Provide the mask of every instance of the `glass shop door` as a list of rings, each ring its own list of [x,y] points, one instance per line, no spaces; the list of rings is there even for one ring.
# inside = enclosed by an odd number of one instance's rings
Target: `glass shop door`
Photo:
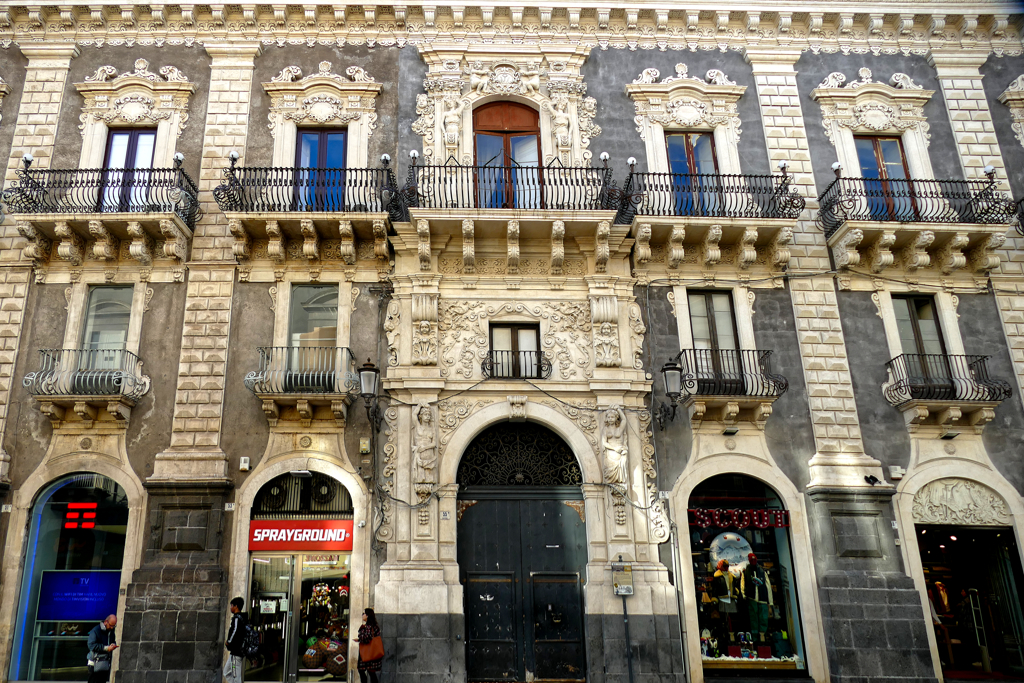
[[[347,680],[349,668],[349,604],[351,556],[348,552],[292,555],[253,555],[251,559],[251,584],[249,602],[249,619],[262,640],[259,654],[246,665],[245,680],[249,682],[284,683]]]

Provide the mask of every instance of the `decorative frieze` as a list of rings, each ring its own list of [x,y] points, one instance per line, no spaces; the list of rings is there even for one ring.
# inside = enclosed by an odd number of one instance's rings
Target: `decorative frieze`
[[[960,478],[945,478],[930,482],[915,493],[912,508],[914,522],[921,524],[967,525],[975,526],[1011,526],[1013,522],[1009,507],[1000,494],[983,484],[972,480]]]

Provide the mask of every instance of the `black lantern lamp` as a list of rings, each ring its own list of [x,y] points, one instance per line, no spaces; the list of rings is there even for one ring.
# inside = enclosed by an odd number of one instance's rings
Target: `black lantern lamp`
[[[380,375],[380,370],[368,358],[367,362],[358,369],[360,388],[360,395],[364,401],[368,418],[375,431],[379,431],[383,416],[378,407],[377,401]]]
[[[665,387],[665,392],[671,403],[671,411],[665,403],[660,405],[656,417],[660,430],[664,430],[666,421],[674,420],[678,402],[682,394],[682,368],[677,361],[677,356],[664,365],[661,370]]]

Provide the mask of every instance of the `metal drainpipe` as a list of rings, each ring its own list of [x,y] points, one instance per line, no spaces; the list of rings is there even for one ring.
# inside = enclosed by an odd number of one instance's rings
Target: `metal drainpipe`
[[[678,528],[672,517],[669,504],[666,499],[665,507],[670,526],[670,539],[674,579],[674,585],[680,631],[680,647],[685,676],[688,682],[690,673],[686,643],[687,633],[684,614],[681,599],[681,563],[679,553],[679,545]]]

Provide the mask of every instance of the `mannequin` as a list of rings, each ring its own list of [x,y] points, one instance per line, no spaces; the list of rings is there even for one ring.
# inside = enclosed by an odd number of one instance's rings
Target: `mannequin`
[[[718,604],[719,613],[734,613],[739,610],[734,600],[735,594],[733,583],[733,577],[729,570],[729,562],[725,558],[718,561],[712,583],[712,596]]]
[[[742,573],[740,590],[742,597],[746,598],[750,623],[750,632],[759,634],[760,640],[764,642],[768,626],[769,606],[773,605],[773,596],[772,589],[766,570],[758,563],[756,553],[750,552],[748,556],[748,564]]]

